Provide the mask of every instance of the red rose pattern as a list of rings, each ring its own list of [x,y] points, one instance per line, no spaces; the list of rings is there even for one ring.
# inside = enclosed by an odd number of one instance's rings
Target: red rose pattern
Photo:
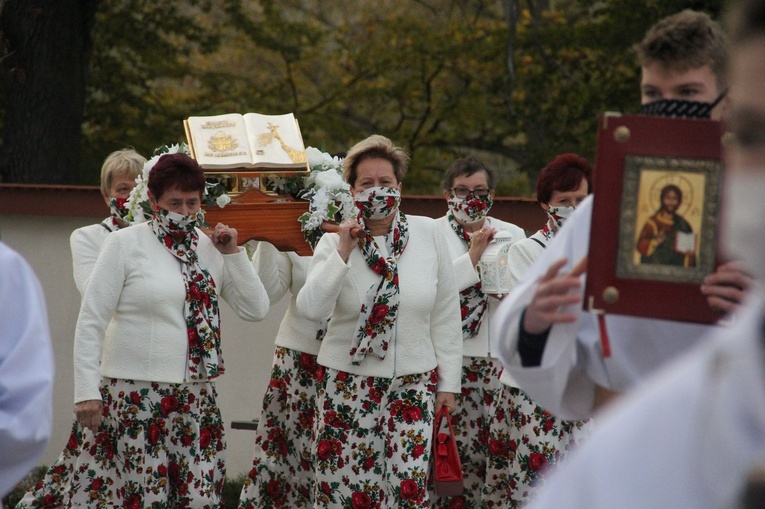
[[[255,439],[255,451],[252,468],[247,476],[240,496],[239,507],[243,508],[256,507],[266,509],[281,508],[312,507],[314,498],[313,465],[315,456],[329,458],[340,448],[331,441],[317,442],[316,450],[312,452],[316,414],[316,396],[324,380],[324,368],[316,363],[316,356],[281,347],[276,347],[270,382],[263,399],[263,406]],[[276,492],[272,483],[277,483],[283,490]]]
[[[317,399],[317,420],[318,424],[314,466],[317,485],[314,507],[341,507],[364,508],[381,507],[414,508],[428,506],[427,481],[428,474],[437,377],[432,372],[389,379],[355,375],[327,368],[327,382]],[[385,440],[393,429],[390,441]]]
[[[589,421],[563,421],[540,408],[519,389],[503,386],[497,401],[497,411],[490,425],[488,441],[489,451],[485,485],[482,490],[482,503],[488,507],[503,507],[517,509],[525,505],[539,487],[544,484],[545,475],[550,467],[565,459],[568,453],[588,436],[591,426]]]
[[[206,383],[170,384],[108,379],[102,382],[101,391],[104,409],[101,430],[95,435],[88,431],[82,432],[76,423],[66,448],[35,489],[27,493],[17,507],[57,507],[71,500],[72,505],[141,509],[155,504],[162,507],[219,506],[225,470],[222,452],[224,445],[222,421],[217,406],[214,385]],[[166,449],[185,449],[185,454],[177,455],[178,462],[168,462]]]

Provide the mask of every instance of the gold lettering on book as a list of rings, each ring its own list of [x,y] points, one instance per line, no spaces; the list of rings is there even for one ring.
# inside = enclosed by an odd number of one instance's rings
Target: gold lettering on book
[[[228,120],[223,120],[219,121],[208,121],[200,126],[203,129],[215,129],[235,127],[237,124]]]
[[[211,150],[219,152],[229,152],[236,149],[238,146],[237,140],[232,136],[220,131],[209,138],[208,142],[208,146]]]

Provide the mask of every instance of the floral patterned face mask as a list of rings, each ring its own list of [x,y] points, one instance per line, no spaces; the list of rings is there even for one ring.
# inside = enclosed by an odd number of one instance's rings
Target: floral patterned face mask
[[[110,210],[112,216],[120,219],[124,220],[128,213],[128,209],[126,206],[127,198],[118,198],[112,197],[109,202]]]
[[[550,224],[556,228],[560,228],[563,224],[566,219],[571,216],[571,215],[576,208],[575,206],[551,206],[547,211],[547,215],[550,221]]]
[[[124,198],[117,198],[113,197],[109,199],[110,216],[100,223],[110,232],[115,231],[123,227],[128,226],[126,219],[129,211],[126,205],[127,200]]]
[[[450,198],[448,202],[450,210],[456,219],[460,222],[470,224],[480,221],[485,218],[494,203],[490,194],[484,198],[473,196],[464,199],[454,196]]]
[[[158,208],[155,214],[157,220],[167,232],[173,235],[184,235],[194,230],[198,223],[200,215],[197,213],[186,216],[164,209]]]
[[[355,194],[355,203],[362,217],[366,219],[382,219],[388,217],[399,208],[400,200],[400,190],[396,187],[371,187]]]

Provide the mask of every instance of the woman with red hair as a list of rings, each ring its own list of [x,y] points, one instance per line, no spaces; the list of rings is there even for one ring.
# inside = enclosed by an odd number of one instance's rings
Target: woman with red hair
[[[517,508],[527,502],[541,482],[545,470],[563,459],[569,448],[589,434],[589,421],[563,421],[538,406],[520,389],[505,370],[500,379],[502,385],[495,412],[490,421],[489,429],[486,480],[482,500],[492,507]],[[508,265],[513,285],[519,281],[573,211],[592,190],[591,183],[592,167],[586,159],[574,154],[567,153],[558,156],[541,171],[537,181],[537,199],[549,218],[542,228],[529,237],[513,244],[508,252]]]

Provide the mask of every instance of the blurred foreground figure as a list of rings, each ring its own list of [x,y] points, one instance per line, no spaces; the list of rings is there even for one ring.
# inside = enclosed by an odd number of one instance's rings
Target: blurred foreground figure
[[[16,484],[32,469],[45,447],[50,436],[52,420],[52,394],[54,371],[54,363],[45,302],[39,281],[27,263],[15,252],[0,241],[0,348],[0,499],[13,489]]]
[[[758,485],[765,457],[765,291],[757,284],[752,289],[732,326],[717,331],[688,355],[665,368],[640,389],[614,407],[600,422],[600,429],[550,480],[532,508],[703,508],[762,507],[762,499],[752,495],[763,490]],[[729,18],[732,47],[729,76],[732,104],[729,126],[736,139],[726,152],[727,171],[723,205],[722,247],[726,254],[744,261],[758,279],[765,276],[765,234],[760,219],[765,210],[762,194],[765,190],[765,89],[761,85],[765,76],[765,0],[743,0],[733,5]]]

